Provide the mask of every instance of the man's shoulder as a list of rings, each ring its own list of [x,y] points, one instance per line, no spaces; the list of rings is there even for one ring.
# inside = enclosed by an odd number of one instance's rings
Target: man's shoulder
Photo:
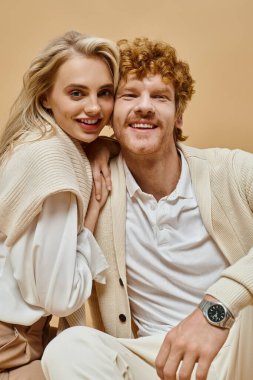
[[[224,161],[241,160],[250,159],[248,160],[253,160],[253,154],[249,152],[239,149],[232,149],[216,147],[210,148],[199,148],[188,146],[184,144],[179,144],[179,148],[183,153],[185,157],[189,159],[192,158],[196,158],[205,160],[210,161],[216,161],[220,162]]]
[[[207,173],[214,178],[219,178],[220,182],[228,182],[236,180],[238,183],[242,181],[252,181],[253,177],[253,154],[239,149],[215,148],[202,149],[200,148],[194,148],[182,145],[180,147],[188,164],[192,175],[198,177],[200,173]]]
[[[214,147],[210,148],[199,148],[190,146],[180,143],[178,145],[179,149],[183,152],[185,156],[201,158],[206,158],[219,155],[227,155],[232,150],[225,148],[218,148]]]
[[[119,155],[113,158],[110,162],[111,176],[113,186],[113,194],[116,195],[116,194],[121,195],[125,194],[126,187],[126,183],[124,167],[124,160],[121,154],[121,152]]]
[[[118,170],[116,171],[120,170],[118,171],[124,170],[124,160],[121,153],[119,153],[119,154],[110,160],[110,166],[112,170]]]

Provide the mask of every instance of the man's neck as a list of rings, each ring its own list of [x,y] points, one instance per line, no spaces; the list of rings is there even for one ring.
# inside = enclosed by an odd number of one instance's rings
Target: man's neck
[[[179,154],[176,149],[161,157],[151,158],[147,157],[125,156],[123,153],[123,156],[128,167],[142,191],[146,193],[151,194],[155,197],[157,201],[163,197],[168,195],[175,189],[181,174],[181,159]]]

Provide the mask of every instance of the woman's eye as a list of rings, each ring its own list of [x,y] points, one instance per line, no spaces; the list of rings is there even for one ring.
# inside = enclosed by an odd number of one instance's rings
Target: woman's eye
[[[98,95],[104,97],[110,97],[114,95],[112,90],[107,89],[103,89],[105,90],[100,91]]]
[[[81,91],[77,90],[72,90],[74,91],[71,91],[70,95],[72,96],[70,97],[77,98],[78,98],[82,96],[82,95]]]

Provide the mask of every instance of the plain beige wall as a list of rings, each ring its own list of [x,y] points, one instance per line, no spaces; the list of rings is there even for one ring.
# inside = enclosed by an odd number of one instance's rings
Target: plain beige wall
[[[0,81],[1,85],[0,98],[0,128],[4,125],[11,105],[17,95],[22,83],[22,77],[32,58],[54,37],[70,29],[94,35],[107,37],[116,40],[120,38],[131,38],[137,36],[146,36],[160,39],[170,42],[177,49],[179,56],[190,64],[192,74],[196,81],[196,93],[184,116],[184,132],[189,135],[188,144],[201,147],[214,146],[241,148],[253,152],[253,115],[252,110],[253,90],[253,25],[252,21],[253,5],[252,0],[158,0],[154,1],[142,0],[89,0],[46,0],[42,1],[30,0],[15,1],[1,0],[0,9],[0,30],[1,62]]]

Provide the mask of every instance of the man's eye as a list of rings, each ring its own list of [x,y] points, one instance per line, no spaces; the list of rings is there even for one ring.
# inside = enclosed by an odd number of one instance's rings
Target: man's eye
[[[122,95],[122,98],[127,99],[132,99],[137,97],[137,95],[133,93],[126,93]]]
[[[153,98],[159,100],[164,101],[168,100],[167,96],[163,95],[157,95],[153,96]]]

